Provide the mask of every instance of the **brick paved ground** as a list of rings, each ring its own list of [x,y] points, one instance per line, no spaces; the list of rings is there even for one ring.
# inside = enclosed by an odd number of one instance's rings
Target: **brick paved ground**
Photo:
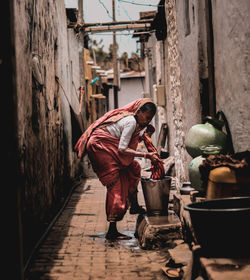
[[[30,268],[26,280],[69,280],[73,279],[90,280],[101,279],[116,280],[133,280],[137,279],[150,280],[167,279],[162,273],[161,268],[167,261],[168,254],[166,249],[156,251],[144,250],[140,249],[137,241],[133,236],[135,229],[137,215],[130,215],[128,212],[122,222],[118,222],[118,230],[133,237],[131,240],[111,242],[105,240],[105,235],[108,225],[106,221],[105,208],[105,200],[106,190],[97,179],[88,179],[81,186],[77,187],[65,209],[55,224],[41,247]],[[140,189],[139,196],[139,201],[144,204],[142,193]],[[85,186],[90,186],[87,190]]]

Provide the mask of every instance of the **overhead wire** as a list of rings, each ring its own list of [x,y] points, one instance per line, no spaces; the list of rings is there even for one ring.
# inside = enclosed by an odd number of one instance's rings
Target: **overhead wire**
[[[119,0],[118,2],[118,6],[120,9],[121,7],[123,11],[129,19],[130,20],[132,21],[132,19],[127,10]],[[119,39],[120,44],[122,44],[122,35],[118,37]],[[131,35],[133,34],[129,32],[124,34],[126,36]],[[125,42],[125,45],[129,46],[127,44],[127,39]],[[124,41],[123,44],[124,46]]]
[[[124,12],[127,16],[129,19],[129,20],[133,20],[132,19],[129,14],[126,8],[122,5],[120,0],[118,0],[119,4],[119,8],[120,6],[122,8]]]
[[[134,32],[135,31],[128,33],[122,33],[126,31],[124,31],[120,33],[117,33],[116,31],[116,35],[118,35],[122,36],[123,35],[128,36],[132,35],[147,34],[153,33],[156,31],[154,30],[149,30],[151,31],[141,32],[140,31]],[[96,35],[109,35],[109,36],[113,35],[113,31],[111,31],[108,33],[101,32],[97,33],[99,32],[91,33],[91,31],[89,35],[91,36]]]
[[[132,19],[129,14],[125,7],[121,4],[123,3],[125,3],[142,6],[159,7],[164,7],[164,5],[147,4],[143,3],[138,3],[134,1],[120,0],[118,0],[119,4],[119,8],[120,6],[129,19],[129,20],[133,20]],[[113,21],[113,17],[110,14],[109,10],[105,5],[102,0],[98,0],[101,5],[102,5],[106,12],[110,19],[111,18]],[[116,33],[117,36],[129,36],[133,35],[133,33]],[[108,36],[113,35],[113,31],[110,35],[110,33],[95,33],[96,36],[97,35]],[[95,35],[93,34],[91,34],[91,31],[89,35]]]
[[[101,5],[102,5],[106,12],[110,19],[111,18],[113,21],[113,18],[110,14],[109,10],[108,9],[105,5],[102,0],[98,0]]]
[[[152,4],[138,3],[133,1],[121,0],[117,0],[120,2],[129,3],[130,4],[142,6],[158,7],[164,7],[164,5],[158,5]]]

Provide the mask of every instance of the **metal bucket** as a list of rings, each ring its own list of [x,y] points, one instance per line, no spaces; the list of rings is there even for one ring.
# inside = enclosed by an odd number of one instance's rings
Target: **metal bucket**
[[[168,209],[169,197],[171,182],[171,177],[167,176],[163,178],[165,179],[158,180],[154,180],[146,178],[142,178],[141,180],[142,188],[148,216],[155,216],[159,215],[163,216],[168,214]]]

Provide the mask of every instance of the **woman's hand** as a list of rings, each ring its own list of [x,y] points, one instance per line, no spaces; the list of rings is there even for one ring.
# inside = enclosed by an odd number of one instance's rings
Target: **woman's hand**
[[[148,154],[147,152],[146,158],[150,159],[152,163],[161,162],[163,163],[163,160],[159,158],[159,156],[157,152],[149,152]]]

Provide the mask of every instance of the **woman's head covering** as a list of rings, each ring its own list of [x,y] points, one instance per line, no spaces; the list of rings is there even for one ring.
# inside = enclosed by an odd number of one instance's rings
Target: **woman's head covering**
[[[75,146],[75,150],[78,151],[78,157],[81,158],[86,152],[86,147],[88,140],[95,129],[101,126],[111,124],[116,122],[123,118],[123,117],[131,115],[135,115],[140,108],[146,103],[151,102],[149,103],[153,103],[152,99],[147,98],[143,98],[135,101],[121,108],[115,109],[108,112],[105,115],[98,119],[92,124],[89,127],[82,135]]]

